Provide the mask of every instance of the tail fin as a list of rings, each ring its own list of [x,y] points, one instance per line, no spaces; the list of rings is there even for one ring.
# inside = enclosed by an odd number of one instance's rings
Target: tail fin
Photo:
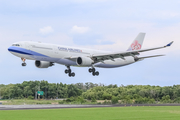
[[[139,33],[138,35],[130,46],[127,51],[141,50],[140,49],[142,48],[143,40],[144,42],[145,33]]]

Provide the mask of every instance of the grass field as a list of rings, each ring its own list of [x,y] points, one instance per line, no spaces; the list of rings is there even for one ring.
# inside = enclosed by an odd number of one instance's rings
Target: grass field
[[[35,104],[54,104],[52,103],[57,104],[59,104],[57,103],[61,100],[34,100],[20,99],[15,99],[13,100],[0,100],[0,103],[1,101],[3,105],[19,105],[30,104],[28,105]]]
[[[52,109],[34,110],[14,110],[0,111],[0,120],[180,120],[180,108],[179,106],[171,107],[167,106],[169,107],[127,107],[99,108],[82,108],[62,109]]]
[[[1,103],[4,105],[25,105],[23,104],[29,105],[44,104],[59,104],[60,101],[62,102],[62,100],[34,100],[22,99],[14,99],[12,100],[0,100],[0,104]],[[80,102],[76,101],[72,102],[68,102],[70,103],[66,102],[63,102],[65,104],[81,104]],[[97,103],[92,103],[89,101],[86,102],[82,104],[96,104]]]

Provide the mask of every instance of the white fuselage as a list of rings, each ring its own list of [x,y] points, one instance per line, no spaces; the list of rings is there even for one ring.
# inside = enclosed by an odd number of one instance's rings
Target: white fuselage
[[[13,54],[18,57],[28,59],[30,60],[47,61],[54,63],[57,63],[68,66],[79,66],[73,58],[82,57],[90,57],[96,54],[103,54],[112,53],[108,51],[93,50],[89,49],[65,46],[52,44],[42,43],[26,41],[22,41],[24,42],[18,42],[13,44],[13,46],[9,47],[8,50]],[[120,67],[126,65],[131,64],[135,62],[134,58],[131,56],[127,56],[129,57],[125,57],[125,59],[118,58],[113,60],[104,60],[106,61],[96,63],[90,66],[86,66],[89,67],[93,66],[96,67],[109,68]]]

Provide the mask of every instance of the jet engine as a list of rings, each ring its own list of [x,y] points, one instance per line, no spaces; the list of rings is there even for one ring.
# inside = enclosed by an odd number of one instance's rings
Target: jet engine
[[[46,68],[50,67],[54,65],[52,62],[42,61],[35,61],[35,66],[38,68]]]
[[[91,66],[94,62],[91,58],[87,57],[78,57],[76,61],[76,63],[80,66]]]

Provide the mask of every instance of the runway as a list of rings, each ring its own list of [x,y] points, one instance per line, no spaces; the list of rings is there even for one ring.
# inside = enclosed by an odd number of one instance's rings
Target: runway
[[[29,109],[55,109],[70,108],[83,108],[98,107],[110,107],[113,105],[54,105],[48,104],[50,105],[0,105],[0,110],[14,110]]]
[[[59,105],[54,105],[48,104],[50,105],[0,105],[0,110],[21,110],[36,109],[57,109],[72,108],[89,108],[104,107],[131,107],[135,106],[133,107],[144,106],[180,106],[180,104],[125,104],[109,105],[63,105],[57,104]]]

